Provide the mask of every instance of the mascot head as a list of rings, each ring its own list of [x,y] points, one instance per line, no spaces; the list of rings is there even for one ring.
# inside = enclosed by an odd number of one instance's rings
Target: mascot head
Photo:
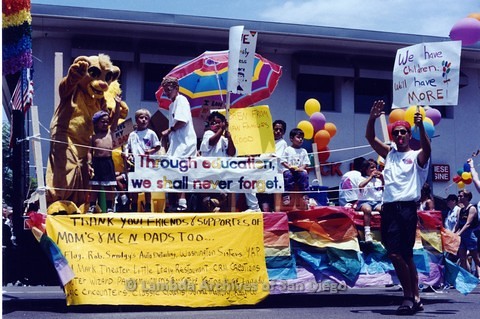
[[[110,84],[118,79],[120,75],[120,69],[112,64],[109,56],[104,54],[100,54],[97,56],[92,56],[88,57],[84,56],[80,56],[75,59],[74,63],[81,61],[86,61],[89,65],[87,71],[87,75],[81,80],[80,86],[84,90],[91,96],[96,99],[104,98],[104,93],[108,90]]]

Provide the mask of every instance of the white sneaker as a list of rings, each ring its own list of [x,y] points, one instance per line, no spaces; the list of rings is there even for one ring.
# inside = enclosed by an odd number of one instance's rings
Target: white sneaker
[[[259,208],[255,208],[257,209],[248,209],[242,212],[261,212],[261,209]]]
[[[373,240],[373,236],[371,232],[367,232],[366,234],[365,232],[365,242],[372,242]]]

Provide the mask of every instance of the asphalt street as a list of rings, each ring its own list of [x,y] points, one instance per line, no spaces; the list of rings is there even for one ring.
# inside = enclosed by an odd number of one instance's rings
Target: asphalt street
[[[345,292],[335,294],[329,293],[313,295],[302,294],[278,295],[271,295],[257,305],[241,306],[218,308],[196,308],[153,306],[86,305],[80,306],[67,306],[65,302],[65,296],[60,287],[40,286],[8,286],[3,288],[2,318],[10,319],[25,318],[51,319],[60,318],[81,318],[85,319],[96,318],[193,318],[197,319],[206,318],[231,318],[240,319],[245,318],[280,319],[305,318],[309,317],[316,318],[384,318],[395,314],[395,310],[402,300],[402,294],[398,287],[349,289]],[[449,289],[439,292],[422,292],[421,296],[425,306],[425,310],[415,315],[421,317],[446,318],[453,315],[465,318],[472,318],[477,317],[480,310],[480,289],[478,286],[473,292],[465,296],[453,289]]]

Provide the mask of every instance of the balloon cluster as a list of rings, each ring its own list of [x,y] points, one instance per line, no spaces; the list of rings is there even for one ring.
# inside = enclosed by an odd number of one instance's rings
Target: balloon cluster
[[[392,140],[391,131],[393,123],[400,120],[404,120],[408,122],[411,126],[412,130],[412,137],[413,137],[410,141],[410,147],[415,150],[420,148],[419,139],[420,141],[419,131],[414,123],[414,116],[417,111],[417,105],[409,106],[406,110],[399,108],[395,109],[390,112],[388,119],[389,120],[388,129],[390,140]],[[435,127],[441,120],[441,113],[437,109],[431,108],[426,109],[420,105],[419,110],[422,115],[424,128],[429,138],[432,138],[435,132]]]
[[[454,25],[451,29],[450,34],[450,38],[453,40],[461,40],[463,45],[470,45],[474,44],[478,41],[480,41],[480,13],[471,13],[465,18],[461,19],[457,22]]]
[[[304,133],[304,139],[305,139],[303,147],[307,149],[308,152],[312,152],[311,146],[314,142],[317,146],[319,162],[323,163],[327,161],[330,155],[330,151],[328,145],[332,137],[337,133],[337,129],[334,123],[326,122],[326,118],[320,111],[321,107],[320,103],[317,99],[311,98],[305,102],[304,107],[306,113],[309,117],[309,121],[305,120],[300,121],[297,125]]]
[[[457,175],[454,176],[453,179],[459,189],[463,189],[464,188],[466,184],[471,184],[472,182],[472,176],[469,163],[465,163],[462,168],[461,168],[457,170]]]

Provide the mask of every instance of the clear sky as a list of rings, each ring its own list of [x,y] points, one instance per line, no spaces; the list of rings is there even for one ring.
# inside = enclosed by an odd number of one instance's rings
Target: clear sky
[[[480,13],[480,0],[289,0],[141,0],[32,0],[31,3],[61,5],[100,8],[181,14],[203,16],[232,18],[259,21],[267,21],[314,25],[394,32],[445,37],[449,37],[449,31],[456,22],[471,13]]]

